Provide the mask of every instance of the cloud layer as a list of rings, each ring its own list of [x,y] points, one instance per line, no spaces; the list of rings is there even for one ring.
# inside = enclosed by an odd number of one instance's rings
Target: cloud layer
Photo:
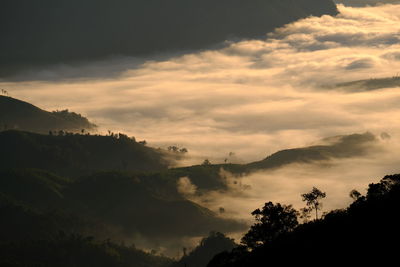
[[[297,210],[305,206],[300,195],[309,191],[315,186],[326,192],[328,197],[324,200],[324,212],[345,207],[353,201],[349,196],[350,191],[355,189],[364,194],[369,183],[379,181],[384,175],[398,172],[398,155],[396,151],[399,146],[391,140],[381,139],[379,143],[379,149],[367,155],[349,158],[333,158],[329,160],[306,163],[297,162],[278,168],[258,171],[245,176],[237,176],[221,169],[221,177],[227,181],[228,190],[216,190],[201,194],[194,194],[195,186],[190,183],[190,177],[186,177],[181,181],[180,188],[183,183],[188,190],[181,192],[190,199],[217,212],[223,207],[224,213],[220,215],[229,218],[246,219],[251,222],[251,212],[255,209],[262,206],[266,201],[271,201],[294,205]]]
[[[188,147],[190,158],[187,164],[200,163],[207,157],[213,163],[222,162],[230,152],[235,152],[237,161],[246,162],[260,159],[280,149],[310,145],[316,140],[329,136],[370,131],[376,134],[387,131],[392,137],[390,147],[397,147],[400,133],[398,121],[400,117],[400,92],[398,88],[383,88],[379,90],[358,92],[328,89],[327,85],[362,79],[392,77],[400,71],[400,5],[386,5],[377,7],[355,8],[339,6],[341,14],[337,16],[311,17],[283,27],[261,40],[250,40],[227,44],[225,48],[175,56],[163,60],[121,59],[82,66],[65,66],[30,74],[31,81],[1,82],[0,87],[5,88],[14,96],[50,110],[68,108],[88,116],[105,131],[109,129],[134,135],[139,140],[146,139],[150,145],[166,147],[172,145]],[[254,174],[245,182],[256,189],[248,195],[254,199],[246,204],[246,211],[266,200],[273,200],[298,202],[298,194],[312,185],[322,186],[333,197],[343,204],[349,190],[358,185],[366,186],[366,182],[378,179],[385,173],[398,172],[395,150],[374,158],[338,161],[336,167],[307,167],[296,165],[265,174]],[[126,70],[120,75],[102,75],[109,72],[115,74],[115,68]],[[182,188],[193,190],[188,180],[183,180]],[[67,77],[84,77],[86,72],[93,78],[79,79],[63,79]],[[229,215],[229,206],[221,202],[213,206],[225,205]],[[329,207],[338,207],[335,199]],[[257,191],[265,189],[265,194]]]
[[[0,84],[15,96],[32,102],[47,109],[69,108],[87,115],[104,129],[119,130],[145,139],[157,147],[175,144],[186,146],[196,162],[197,157],[210,156],[214,161],[222,159],[230,150],[246,161],[259,159],[279,149],[305,145],[319,138],[333,135],[367,131],[397,133],[398,129],[395,122],[399,114],[397,100],[400,96],[397,89],[389,88],[375,92],[366,92],[354,94],[326,89],[325,85],[354,80],[392,76],[400,69],[400,22],[400,4],[358,9],[339,6],[341,14],[336,17],[326,16],[308,18],[286,26],[267,36],[266,40],[251,40],[229,44],[222,49],[182,55],[159,61],[149,61],[135,66],[141,60],[135,60],[128,64],[129,58],[90,65],[69,67],[65,66],[31,74],[31,78],[38,81],[4,82]],[[57,80],[71,72],[79,73],[83,76],[88,72],[106,73],[122,66],[127,70],[121,75],[105,78]],[[43,81],[48,76],[51,80]]]

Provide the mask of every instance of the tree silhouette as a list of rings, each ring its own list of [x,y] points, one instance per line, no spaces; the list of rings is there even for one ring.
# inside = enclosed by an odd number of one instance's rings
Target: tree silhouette
[[[147,141],[145,140],[141,140],[143,141],[139,141],[138,143],[144,146],[148,145],[147,144]]]
[[[356,190],[354,188],[350,193],[349,195],[352,199],[356,201],[357,200],[361,197],[362,197],[362,194]]]
[[[5,95],[3,96],[8,96],[8,92],[6,90],[2,89],[1,90],[1,94]]]
[[[306,223],[310,220],[308,219],[312,216],[310,214],[312,210],[312,208],[307,207],[303,207],[305,208],[300,209],[300,213],[299,217],[303,220],[303,223]]]
[[[168,149],[168,151],[173,152],[178,152],[179,148],[176,146],[169,146]]]
[[[311,208],[311,210],[314,209],[316,213],[316,220],[318,220],[318,209],[319,211],[322,207],[322,202],[321,204],[320,200],[326,197],[326,193],[319,190],[318,188],[314,187],[313,188],[309,193],[302,194],[302,200],[305,201],[307,206]]]
[[[284,233],[292,231],[298,224],[297,216],[298,212],[290,205],[281,205],[280,203],[274,204],[271,202],[267,202],[261,210],[257,209],[251,213],[255,218],[256,222],[244,236],[241,241],[246,246],[251,249],[261,246],[273,240],[278,236]]]
[[[207,166],[212,165],[210,161],[207,159],[205,159],[202,164],[202,165]]]
[[[188,153],[188,149],[186,148],[182,148],[178,151],[183,154],[185,153]]]
[[[167,148],[169,152],[178,153],[184,154],[188,152],[187,148],[180,148],[177,146],[170,146]]]
[[[394,246],[400,237],[400,217],[398,216],[400,208],[400,175],[388,175],[377,183],[370,184],[364,197],[354,191],[352,192],[356,199],[348,208],[330,211],[316,223],[308,223],[300,225],[289,234],[282,235],[263,246],[253,250],[227,252],[218,254],[207,267],[232,267],[255,266],[297,266],[301,260],[307,259],[310,254],[315,262],[323,262],[328,259],[333,265],[340,265],[344,262],[359,266],[375,261],[380,266],[385,266],[398,261],[398,247]]]

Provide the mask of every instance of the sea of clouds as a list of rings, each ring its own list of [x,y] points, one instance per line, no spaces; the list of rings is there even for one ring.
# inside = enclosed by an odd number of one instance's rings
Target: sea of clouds
[[[369,91],[334,89],[330,86],[338,83],[363,79],[391,77],[400,74],[400,5],[385,5],[374,7],[355,8],[339,5],[340,14],[336,16],[311,17],[285,26],[259,40],[246,40],[238,42],[227,42],[223,48],[150,59],[116,58],[111,60],[72,66],[60,65],[44,70],[31,70],[0,83],[0,88],[7,88],[11,95],[50,110],[67,108],[87,116],[100,126],[100,131],[124,132],[139,139],[146,139],[151,146],[160,147],[175,145],[188,148],[190,156],[184,164],[197,164],[208,158],[213,163],[221,163],[231,151],[235,153],[235,162],[248,162],[261,159],[278,150],[315,144],[322,138],[335,135],[370,132],[379,136],[381,132],[388,132],[392,138],[379,141],[383,149],[379,152],[358,158],[333,160],[327,164],[292,165],[272,171],[255,173],[243,179],[242,183],[247,185],[240,193],[234,190],[225,193],[213,192],[196,201],[216,211],[223,206],[227,212],[220,216],[248,218],[249,212],[270,200],[302,205],[300,195],[315,185],[327,192],[326,210],[343,207],[350,202],[349,191],[354,188],[363,191],[369,182],[376,181],[385,174],[400,172],[398,147],[400,138],[400,88],[386,88]],[[187,176],[186,185],[194,191]]]

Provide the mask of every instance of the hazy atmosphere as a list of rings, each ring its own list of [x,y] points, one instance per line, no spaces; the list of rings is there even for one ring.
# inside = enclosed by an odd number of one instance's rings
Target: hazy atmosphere
[[[239,163],[260,160],[270,154],[282,149],[318,144],[319,140],[326,137],[346,134],[371,132],[379,136],[383,132],[387,132],[392,138],[390,142],[391,153],[398,153],[392,148],[399,143],[400,126],[398,126],[400,93],[397,88],[382,88],[378,90],[369,90],[361,88],[334,88],[336,84],[357,80],[392,77],[400,74],[400,5],[388,5],[377,7],[356,8],[339,6],[340,14],[336,17],[327,16],[307,18],[278,29],[261,40],[251,40],[227,44],[225,48],[173,56],[164,60],[150,60],[130,58],[122,58],[74,66],[60,65],[38,71],[32,70],[13,79],[22,81],[2,82],[0,86],[8,89],[11,95],[38,105],[47,110],[68,108],[87,116],[100,126],[99,132],[113,131],[125,133],[138,139],[145,139],[153,147],[183,146],[189,150],[189,164],[200,164],[206,157],[213,163],[222,163],[231,151],[235,153],[234,161]],[[318,179],[317,172],[308,166],[265,174],[267,179],[253,178],[250,183],[262,183],[262,191],[257,204],[247,203],[249,211],[266,199],[270,199],[268,177],[281,181],[281,191],[294,190],[281,195],[274,193],[273,198],[287,203],[301,202],[299,194]],[[344,201],[352,187],[358,184],[362,191],[365,181],[355,182],[350,173],[345,177],[328,167],[327,176],[340,176],[343,184],[330,189],[336,194],[341,194]],[[388,171],[377,169],[364,159],[359,159],[358,169],[372,168],[367,181],[377,179]],[[282,182],[286,179],[297,179],[301,181],[299,185]],[[345,206],[347,202],[335,201],[335,208]],[[389,172],[399,171],[395,166],[400,162],[394,162]],[[350,167],[352,162],[336,162]],[[328,179],[322,178],[321,184],[332,182]],[[285,195],[295,198],[287,201]],[[305,180],[296,176],[309,176]],[[357,176],[367,177],[357,171]],[[277,174],[285,179],[276,179]],[[290,184],[290,188],[285,188],[285,184]]]
[[[345,208],[354,201],[348,195],[353,188],[365,195],[370,183],[379,181],[384,175],[400,173],[400,90],[400,1],[344,1],[337,1],[338,15],[306,16],[262,35],[228,38],[200,48],[196,47],[138,55],[114,54],[106,57],[32,65],[4,74],[0,78],[0,86],[10,97],[25,101],[48,111],[68,109],[87,118],[98,127],[86,131],[93,135],[107,135],[111,132],[124,134],[138,141],[146,139],[146,146],[163,150],[169,147],[186,148],[188,152],[176,157],[170,167],[188,167],[207,163],[215,166],[217,183],[222,183],[224,187],[204,185],[194,173],[184,171],[174,174],[174,182],[168,182],[183,198],[215,213],[217,218],[236,221],[249,227],[254,221],[251,212],[268,201],[291,204],[297,209],[304,207],[301,195],[314,186],[327,193],[321,213]],[[203,234],[183,234],[174,238],[153,238],[144,234],[128,235],[123,239],[149,251],[153,248],[168,256],[180,258],[183,245],[193,249]],[[292,158],[284,156],[284,163],[261,168],[252,168],[258,163],[280,157],[282,150],[303,148],[304,153],[318,153],[309,157],[304,155]],[[224,233],[238,241],[248,229],[233,226]],[[234,164],[250,167],[251,171],[235,171]],[[145,178],[140,177],[141,183],[151,187],[153,182],[143,182]],[[161,189],[153,189],[162,196]],[[140,167],[140,171],[153,170]]]
[[[11,95],[50,110],[67,108],[86,115],[100,126],[100,131],[120,131],[148,141],[152,146],[166,146],[176,144],[187,147],[194,156],[223,158],[233,150],[242,161],[257,160],[280,149],[307,145],[329,136],[370,131],[375,133],[388,132],[395,137],[398,130],[396,123],[398,114],[397,104],[400,94],[397,89],[365,90],[361,88],[328,88],[338,83],[364,79],[391,77],[400,73],[400,55],[399,36],[400,5],[369,8],[352,8],[339,6],[340,14],[336,17],[326,16],[304,19],[279,29],[262,40],[251,40],[228,44],[225,48],[175,56],[161,61],[130,58],[117,59],[76,66],[60,65],[38,71],[33,70],[16,77],[25,81],[12,82],[2,81],[1,87],[7,88]]]

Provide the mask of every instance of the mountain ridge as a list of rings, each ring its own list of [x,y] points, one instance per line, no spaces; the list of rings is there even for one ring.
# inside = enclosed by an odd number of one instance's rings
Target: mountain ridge
[[[95,130],[97,126],[89,121],[88,119],[77,113],[68,111],[68,109],[64,110],[51,112],[40,109],[32,104],[12,97],[0,95],[0,131],[10,129],[17,129],[40,133],[49,133],[49,131],[53,131],[57,132],[61,130],[66,131],[81,132],[83,128],[86,131]]]

